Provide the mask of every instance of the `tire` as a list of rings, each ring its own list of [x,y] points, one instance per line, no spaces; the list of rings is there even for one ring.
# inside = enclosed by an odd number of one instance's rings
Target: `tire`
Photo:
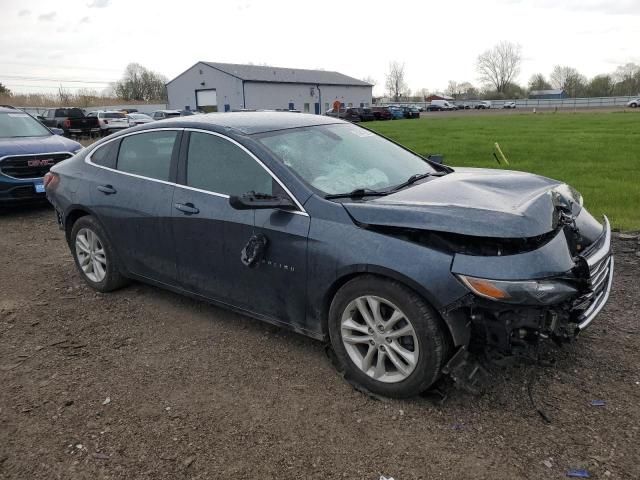
[[[91,288],[104,293],[118,289],[128,284],[129,280],[121,274],[120,262],[103,228],[93,216],[82,216],[73,225],[70,237],[70,247],[77,269],[85,281]]]
[[[631,109],[632,108],[636,108],[638,105],[635,103],[631,103],[633,104],[630,104]]]
[[[329,334],[338,365],[346,379],[362,390],[388,397],[405,398],[417,395],[429,388],[438,378],[447,359],[448,339],[439,318],[425,300],[413,291],[396,281],[366,274],[349,281],[336,293],[329,311]],[[361,312],[365,309],[368,319]]]

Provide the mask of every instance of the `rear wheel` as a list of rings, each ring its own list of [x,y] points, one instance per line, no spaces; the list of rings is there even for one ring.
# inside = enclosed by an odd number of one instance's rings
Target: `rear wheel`
[[[333,349],[347,379],[368,391],[389,397],[402,398],[414,396],[425,390],[437,380],[444,362],[447,349],[446,338],[438,318],[429,305],[417,294],[398,282],[374,276],[363,276],[350,281],[339,290],[332,303],[329,316],[329,330]]]
[[[120,272],[118,259],[101,226],[92,216],[84,216],[77,220],[72,228],[70,245],[77,268],[87,284],[99,292],[108,292],[122,287],[129,282]]]
[[[637,103],[633,103],[631,104],[630,105],[631,108],[636,108],[638,106]]]

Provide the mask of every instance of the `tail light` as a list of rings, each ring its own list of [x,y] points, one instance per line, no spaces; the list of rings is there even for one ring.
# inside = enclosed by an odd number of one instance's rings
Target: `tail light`
[[[59,175],[53,172],[47,172],[43,178],[43,182],[45,190],[52,190],[56,188],[60,181]]]
[[[65,119],[63,122],[63,127],[69,129],[71,127],[71,123],[70,119]]]

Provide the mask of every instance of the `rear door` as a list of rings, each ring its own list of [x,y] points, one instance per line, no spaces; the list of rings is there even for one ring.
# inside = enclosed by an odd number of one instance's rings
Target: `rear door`
[[[167,284],[175,284],[177,278],[174,246],[171,225],[172,201],[179,148],[182,131],[174,129],[161,129],[141,132],[121,137],[105,144],[92,153],[87,161],[97,167],[98,172],[91,176],[91,188],[94,210],[102,223],[127,269],[134,274]]]
[[[306,213],[275,210],[235,210],[229,204],[229,195],[241,195],[250,191],[269,194],[288,194],[261,162],[237,142],[213,132],[191,131],[185,139],[179,178],[174,197],[173,232],[176,246],[179,277],[185,288],[191,291],[276,320],[294,324],[304,322],[306,290],[306,259],[309,218]],[[260,233],[266,238],[266,248],[256,265],[249,267],[241,260],[241,252]]]

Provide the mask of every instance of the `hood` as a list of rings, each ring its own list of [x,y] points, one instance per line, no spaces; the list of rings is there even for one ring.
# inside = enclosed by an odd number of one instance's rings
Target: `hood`
[[[38,137],[4,138],[0,138],[0,157],[11,155],[22,155],[61,152],[72,152],[83,147],[79,143],[59,135],[48,135],[50,136]]]
[[[560,209],[575,215],[581,210],[581,199],[579,194],[565,184],[540,176],[521,172],[500,170],[465,168],[456,168],[454,172],[441,177],[433,177],[425,181],[387,196],[343,203],[344,207],[357,222],[364,224],[456,233],[473,236],[507,238],[535,237],[549,232],[557,226]]]

